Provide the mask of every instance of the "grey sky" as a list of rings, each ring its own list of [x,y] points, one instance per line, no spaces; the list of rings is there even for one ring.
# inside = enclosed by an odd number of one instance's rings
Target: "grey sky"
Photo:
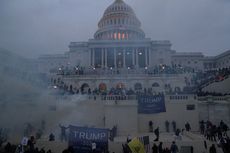
[[[72,41],[86,41],[90,38],[93,38],[93,34],[97,29],[97,23],[102,16],[104,11],[114,0],[0,0],[0,47],[5,48],[27,57],[36,57],[41,54],[46,54],[63,53],[68,50],[68,44]],[[148,37],[154,40],[170,40],[174,44],[172,48],[180,52],[202,52],[206,55],[216,55],[226,50],[230,49],[230,0],[125,0],[125,2],[131,6],[142,23],[142,28]]]

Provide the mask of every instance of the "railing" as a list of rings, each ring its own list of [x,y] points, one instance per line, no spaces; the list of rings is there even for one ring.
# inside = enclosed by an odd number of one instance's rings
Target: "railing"
[[[133,95],[123,95],[125,96],[119,95],[110,95],[112,96],[108,95],[110,96],[101,96],[101,100],[122,100],[120,101],[125,100],[137,100],[137,96]]]
[[[230,102],[230,95],[222,96],[211,96],[210,95],[206,96],[198,97],[198,100],[201,101],[213,102],[216,101],[226,101]]]
[[[177,76],[181,74],[188,74],[195,73],[190,70],[177,68],[175,69],[168,69],[164,67],[160,68],[147,68],[149,67],[141,68],[133,68],[130,67],[126,68],[110,68],[104,69],[106,68],[101,68],[97,69],[93,68],[86,69],[82,68],[68,69],[70,70],[61,69],[60,67],[60,70],[53,71],[53,73],[55,73],[59,75],[68,76],[87,76],[91,75],[102,76],[100,75],[106,76],[104,75],[109,76],[114,75],[112,76],[129,75],[133,75],[152,76]]]

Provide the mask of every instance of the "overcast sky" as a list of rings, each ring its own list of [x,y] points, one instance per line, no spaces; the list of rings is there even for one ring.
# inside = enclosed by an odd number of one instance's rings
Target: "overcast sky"
[[[36,57],[42,54],[48,54],[63,53],[67,51],[69,42],[74,41],[86,41],[90,38],[93,38],[93,34],[97,29],[97,24],[106,9],[114,0],[0,0],[0,48],[4,48],[10,50],[27,57]],[[230,49],[230,0],[125,0],[134,10],[137,16],[142,23],[142,28],[146,35],[153,40],[170,40],[173,44],[172,49],[182,52],[202,52],[206,55],[216,55],[222,52]]]

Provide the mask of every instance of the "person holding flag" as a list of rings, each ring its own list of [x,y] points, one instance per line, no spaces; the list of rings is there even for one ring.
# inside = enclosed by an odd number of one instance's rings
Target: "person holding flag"
[[[129,147],[132,152],[133,153],[146,153],[144,146],[138,138],[133,138],[128,144]]]

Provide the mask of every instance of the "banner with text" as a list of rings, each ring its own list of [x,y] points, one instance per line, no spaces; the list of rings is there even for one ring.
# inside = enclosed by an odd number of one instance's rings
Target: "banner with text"
[[[70,125],[69,144],[69,146],[73,147],[74,151],[78,153],[78,152],[82,153],[86,153],[91,152],[93,148],[97,150],[97,151],[101,151],[107,149],[108,145],[108,133],[109,133],[108,129],[91,128],[83,127],[72,126]]]
[[[165,101],[164,95],[157,95],[153,96],[147,95],[141,95],[143,96],[138,96],[138,113],[141,114],[153,114],[155,113],[166,112]]]

